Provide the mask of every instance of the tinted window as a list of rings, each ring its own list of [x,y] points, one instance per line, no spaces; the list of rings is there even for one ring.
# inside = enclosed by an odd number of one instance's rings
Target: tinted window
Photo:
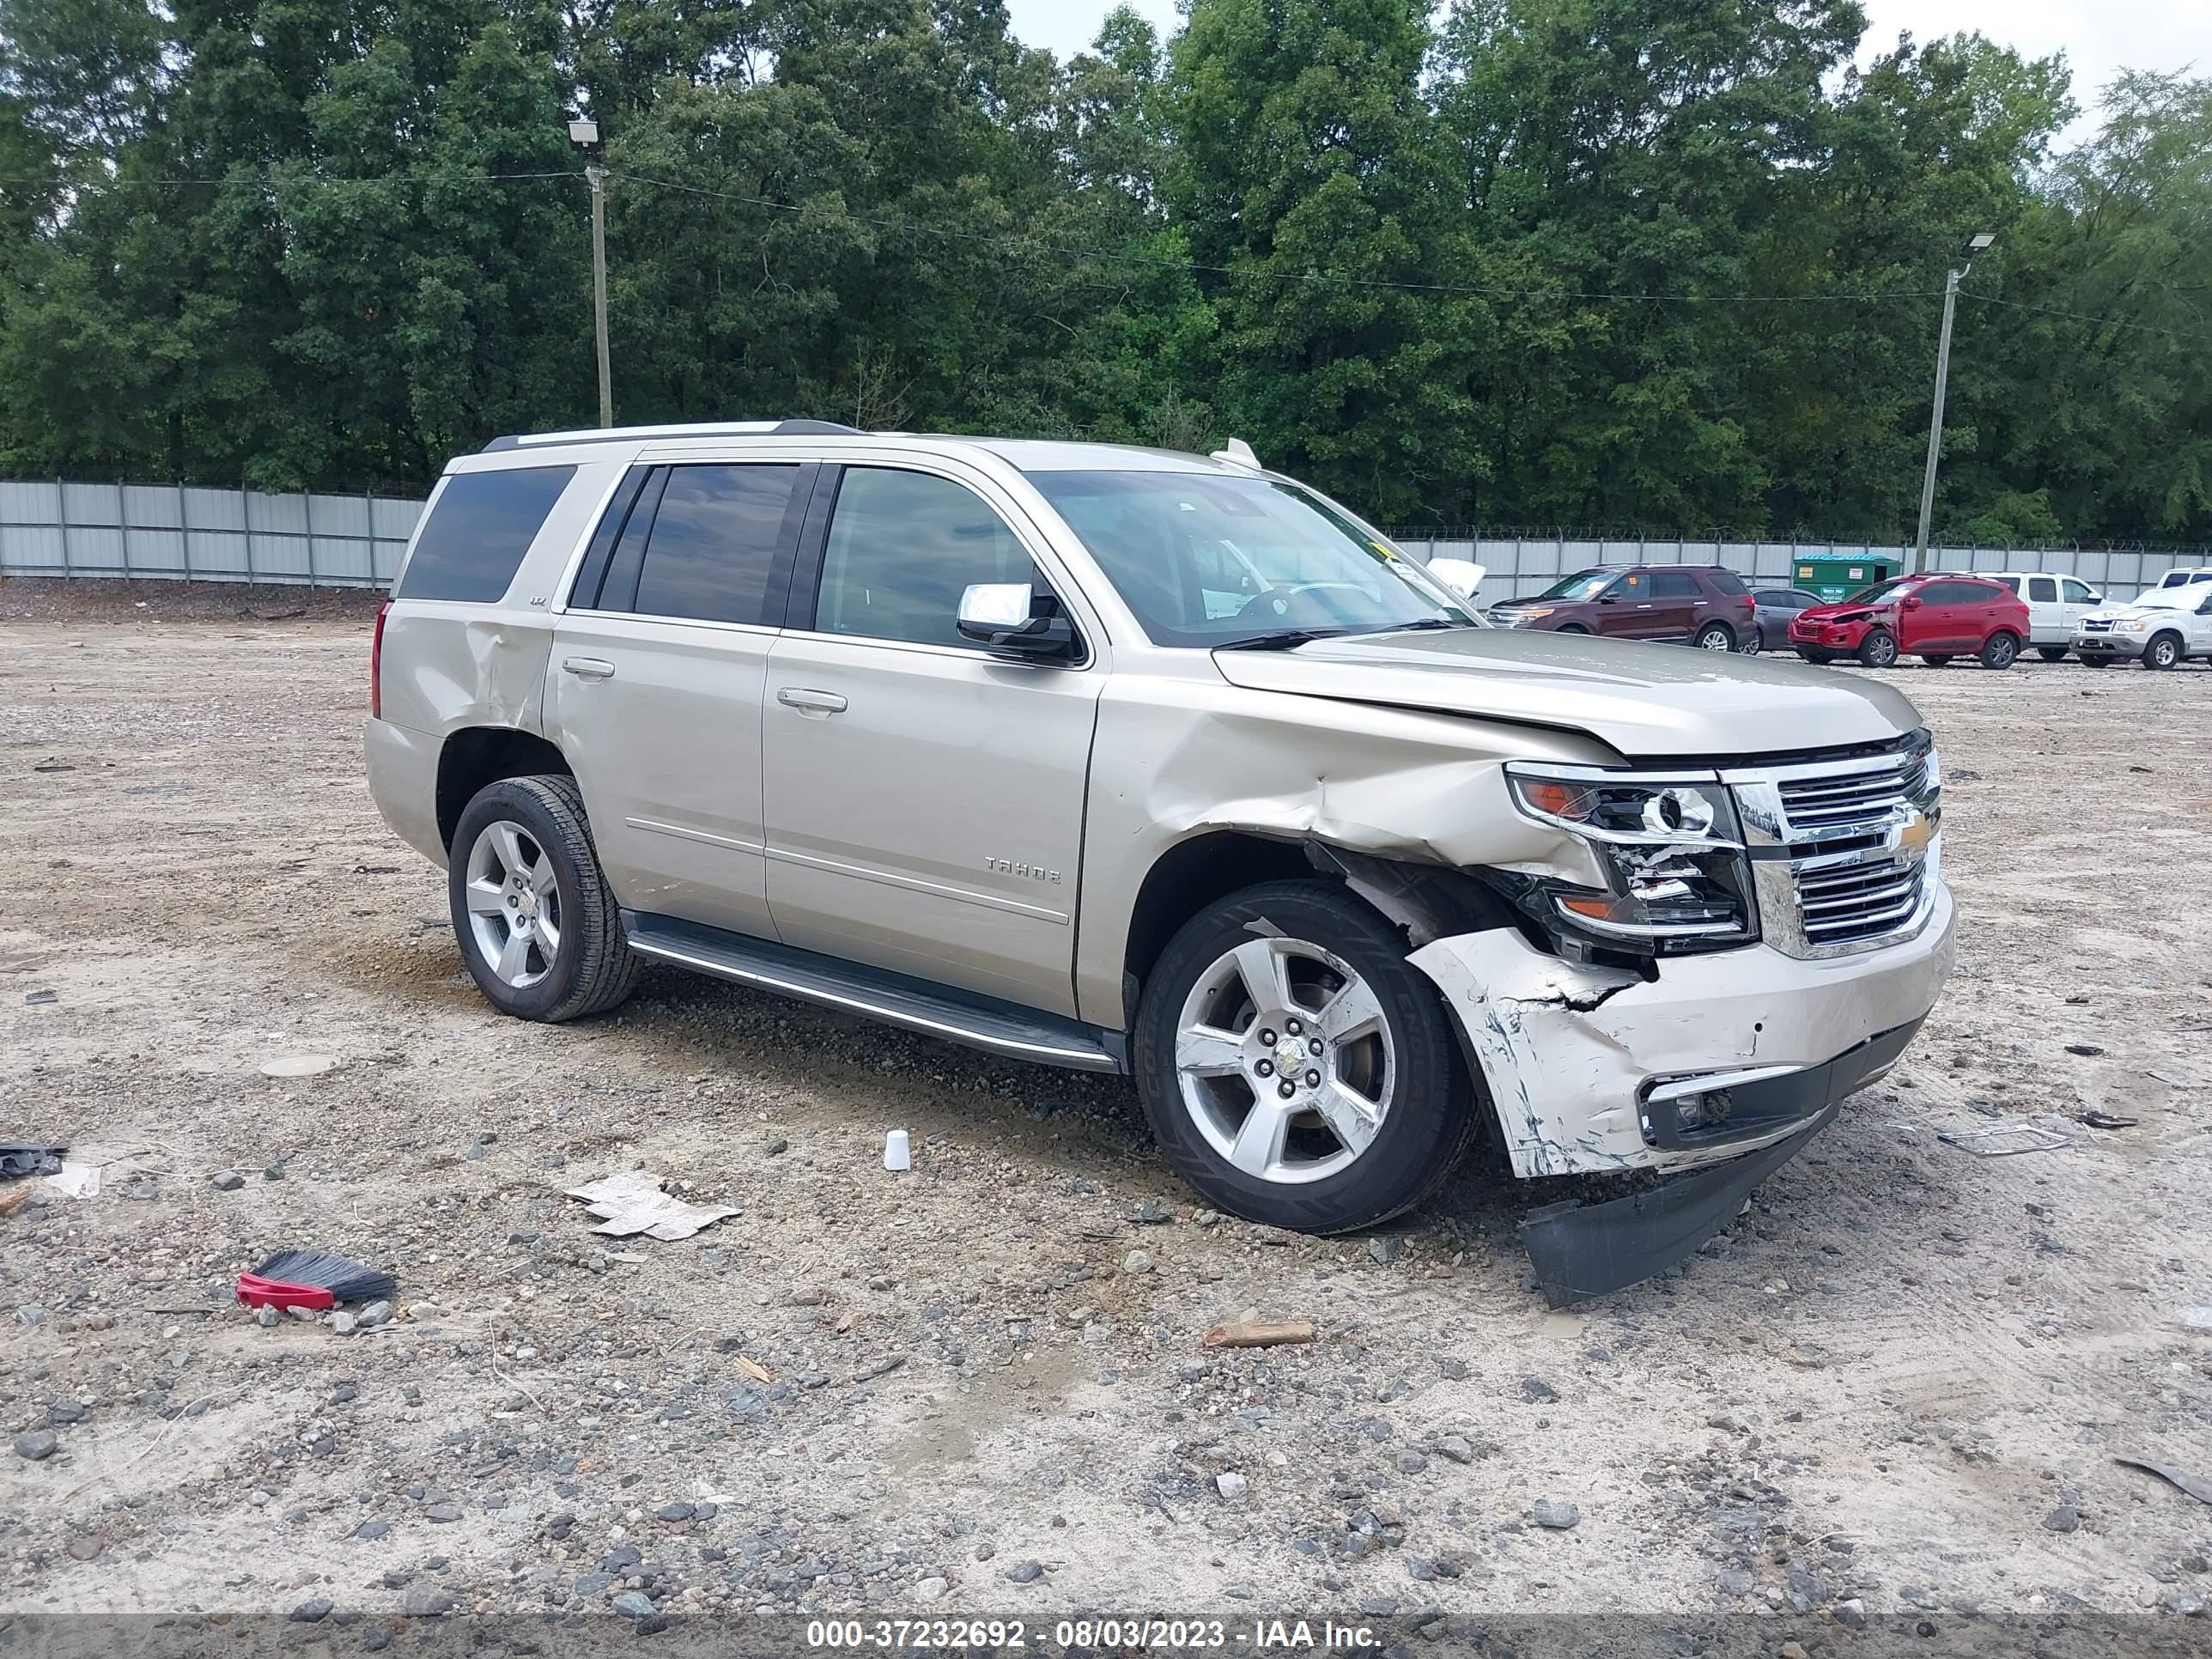
[[[2057,602],[2057,590],[2056,579],[2047,576],[2033,576],[2029,579],[2027,598],[2033,602]]]
[[[579,608],[596,608],[617,539],[628,522],[642,489],[652,474],[652,468],[634,467],[619,483],[592,535],[577,574],[569,603]]]
[[[1746,586],[1735,572],[1717,566],[1707,572],[1708,580],[1717,592],[1730,597],[1740,596],[1747,592]]]
[[[2086,604],[2094,603],[2093,592],[2083,583],[2070,577],[2062,580],[2061,586],[2064,602],[2071,604]]]
[[[1997,575],[1991,580],[2016,595],[2019,592],[2021,579],[2018,575]]]
[[[560,466],[459,473],[447,478],[410,556],[395,597],[492,603],[504,596],[535,537],[575,472],[574,466]]]
[[[676,618],[754,623],[764,621],[764,599],[783,544],[783,527],[799,470],[797,465],[713,465],[672,467],[651,527],[633,608],[636,613]]]
[[[1035,565],[1001,519],[972,491],[954,482],[915,472],[858,466],[847,471],[839,490],[825,550],[815,625],[820,632],[980,648],[957,634],[955,617],[962,595],[969,585],[1034,581]]]
[[[1932,605],[1980,605],[1989,603],[1998,595],[1996,588],[1982,583],[1952,580],[1930,582],[1922,592],[1921,596],[1926,604]]]
[[[1686,571],[1660,570],[1651,574],[1651,597],[1667,599],[1699,597],[1700,590],[1695,578]]]

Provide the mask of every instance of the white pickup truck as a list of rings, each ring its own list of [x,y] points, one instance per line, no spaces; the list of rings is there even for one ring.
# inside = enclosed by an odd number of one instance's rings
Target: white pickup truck
[[[2077,625],[2070,645],[2086,665],[2100,667],[2115,659],[2135,659],[2148,669],[2167,670],[2192,657],[2212,657],[2212,583],[2190,583],[2148,589],[2130,604],[2090,611]]]
[[[2077,623],[2104,602],[2102,595],[2075,577],[2046,574],[1991,573],[1988,578],[2008,588],[2027,605],[2031,632],[2028,643],[2046,662],[2062,661],[2071,647]]]

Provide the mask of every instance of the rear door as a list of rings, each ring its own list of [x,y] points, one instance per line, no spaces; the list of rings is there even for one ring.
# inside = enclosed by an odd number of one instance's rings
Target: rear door
[[[835,501],[825,525],[811,520],[792,599],[789,631],[774,645],[763,714],[769,902],[785,943],[1056,1013],[1073,1014],[1075,916],[1087,771],[1103,669],[1097,660],[1062,667],[1000,659],[957,634],[956,610],[969,585],[1047,580],[1066,602],[1074,590],[1039,569],[1042,539],[991,480],[952,463],[918,459],[910,463],[848,466],[822,487]],[[1219,603],[1236,595],[1226,571]]]
[[[1650,627],[1643,636],[1669,641],[1689,641],[1704,618],[1702,612],[1707,609],[1704,591],[1692,573],[1685,569],[1660,568],[1642,573],[1650,586],[1651,599],[1649,615]]]
[[[773,939],[766,896],[762,803],[761,712],[769,649],[776,636],[798,534],[817,468],[796,463],[732,460],[638,467],[619,487],[587,550],[556,633],[548,678],[550,718],[578,776],[602,862],[625,907]]]
[[[2029,574],[2023,580],[2021,596],[2029,607],[2030,643],[2037,645],[2054,645],[2064,643],[2071,636],[2070,621],[2061,604],[2058,577],[2048,574]]]

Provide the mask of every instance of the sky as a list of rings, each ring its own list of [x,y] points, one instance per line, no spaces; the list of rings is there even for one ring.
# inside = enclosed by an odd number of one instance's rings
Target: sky
[[[1976,29],[2033,58],[2063,50],[2073,70],[2075,101],[2093,108],[2098,89],[2122,68],[2176,71],[2194,63],[2196,74],[2212,75],[2212,0],[1862,0],[1871,22],[1862,56],[1869,46],[1884,50],[1907,27],[1919,40]],[[1049,47],[1063,58],[1088,46],[1114,0],[1006,0],[1017,37],[1031,45]],[[1177,26],[1175,0],[1133,0],[1164,34]],[[2084,120],[2068,131],[2069,140],[2085,137],[2091,124]]]

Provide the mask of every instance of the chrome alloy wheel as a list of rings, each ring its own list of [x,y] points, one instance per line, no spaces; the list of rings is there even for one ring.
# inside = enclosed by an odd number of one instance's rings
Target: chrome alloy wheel
[[[1397,1076],[1395,1042],[1389,1022],[1371,988],[1345,961],[1314,944],[1287,938],[1262,936],[1224,953],[1200,976],[1186,998],[1178,1023],[1176,1060],[1181,1100],[1197,1129],[1215,1152],[1246,1176],[1273,1182],[1296,1183],[1321,1180],[1345,1170],[1366,1151],[1386,1118]]]
[[[544,979],[557,961],[562,941],[561,903],[555,870],[549,855],[526,827],[510,820],[497,820],[483,828],[470,848],[465,873],[469,927],[482,959],[501,982],[514,989],[526,989]]]

